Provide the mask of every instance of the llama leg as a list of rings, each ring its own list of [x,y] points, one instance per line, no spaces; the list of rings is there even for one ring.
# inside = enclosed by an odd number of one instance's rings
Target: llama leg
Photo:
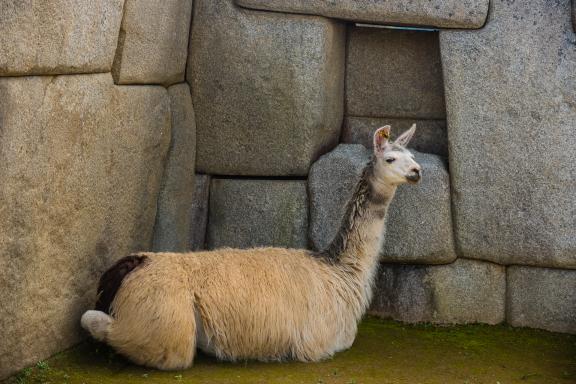
[[[90,333],[93,338],[97,340],[102,342],[106,341],[107,336],[109,328],[113,321],[113,318],[103,312],[94,310],[89,310],[84,313],[81,319],[81,326]]]

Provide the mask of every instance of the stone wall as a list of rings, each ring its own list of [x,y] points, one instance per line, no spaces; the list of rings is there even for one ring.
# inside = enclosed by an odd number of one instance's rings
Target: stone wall
[[[86,335],[79,331],[78,318],[93,303],[97,278],[111,262],[135,250],[175,251],[268,245],[322,249],[328,245],[339,225],[343,208],[370,154],[370,133],[381,125],[392,124],[394,135],[416,122],[419,130],[411,145],[425,172],[420,186],[401,188],[390,210],[372,314],[408,322],[509,324],[576,333],[576,140],[576,58],[574,52],[573,10],[570,0],[507,2],[482,0],[389,2],[333,1],[219,0],[154,0],[56,1],[0,1],[0,235],[0,340],[0,378],[74,344]],[[440,30],[401,30],[360,25],[355,22],[434,27]]]
[[[184,81],[192,0],[158,2],[150,0],[56,1],[0,1],[0,180],[0,285],[3,291],[0,304],[0,378],[71,346],[85,337],[78,320],[83,311],[93,306],[98,277],[113,261],[134,251],[168,247],[187,248],[189,218],[184,209],[190,208],[194,183],[195,129],[189,85]]]

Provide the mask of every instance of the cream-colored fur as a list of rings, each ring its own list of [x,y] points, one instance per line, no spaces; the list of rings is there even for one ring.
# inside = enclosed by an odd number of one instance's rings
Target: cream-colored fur
[[[413,167],[403,173],[414,171],[416,162],[402,158],[410,154],[395,147],[394,156],[401,158],[397,166],[386,164],[382,155],[393,150],[385,140],[376,151],[376,163],[359,187],[354,200],[348,205],[349,217],[340,233],[340,242],[335,241],[332,250],[314,255],[311,251],[281,248],[229,249],[182,254],[168,253],[140,253],[147,257],[145,263],[126,276],[112,304],[111,320],[88,310],[81,323],[97,338],[104,338],[108,344],[137,363],[161,369],[181,369],[192,365],[196,347],[225,360],[255,359],[265,361],[292,359],[303,361],[319,361],[351,346],[357,332],[357,324],[370,302],[386,212],[398,184],[399,167]]]

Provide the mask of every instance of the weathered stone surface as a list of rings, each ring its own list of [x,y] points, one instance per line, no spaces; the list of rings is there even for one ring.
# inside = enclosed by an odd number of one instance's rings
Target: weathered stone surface
[[[342,137],[343,143],[350,143],[361,144],[368,148],[372,148],[373,134],[376,129],[385,125],[391,125],[393,137],[397,136],[409,128],[413,123],[417,123],[417,131],[415,136],[410,142],[409,147],[421,152],[435,154],[444,157],[448,157],[446,124],[446,120],[426,120],[379,118],[352,117],[346,117]]]
[[[166,90],[161,87],[115,87],[110,74],[50,77],[13,77],[0,79],[0,181],[0,283],[3,293],[0,300],[0,377],[4,377],[18,369],[34,363],[79,341],[81,337],[79,319],[82,312],[94,304],[97,279],[110,263],[132,251],[150,249],[159,188],[170,137],[169,103]]]
[[[449,176],[441,159],[436,156],[414,152],[417,161],[423,168],[423,180],[418,186],[400,186],[389,209],[386,226],[386,234],[381,256],[383,261],[438,264],[453,262],[456,257],[452,231]],[[311,217],[309,235],[312,244],[316,250],[325,249],[331,242],[339,229],[346,205],[352,195],[364,167],[369,160],[371,152],[360,145],[341,144],[333,151],[321,157],[312,167],[309,178],[309,187],[311,204],[310,213]]]
[[[407,31],[356,27],[351,29],[349,35],[346,78],[346,96],[347,112],[348,116],[426,119],[445,119],[445,111],[444,94],[438,36],[437,32]]]
[[[193,206],[194,194],[194,180],[196,145],[195,123],[194,112],[188,84],[184,83],[167,88],[170,99],[172,128],[172,135],[158,203],[158,211],[156,219],[153,247],[155,251],[169,251],[180,252],[188,250],[191,221],[190,211]]]
[[[509,266],[507,273],[507,322],[514,326],[539,328],[557,332],[576,333],[576,270],[566,270],[517,266]]]
[[[221,247],[246,248],[260,246],[274,246],[296,248],[307,248],[308,201],[305,181],[229,179],[212,179],[210,193],[210,206],[207,238],[208,248],[212,249]]]
[[[205,242],[208,218],[208,207],[210,184],[211,179],[209,175],[200,174],[196,174],[195,181],[195,191],[190,216],[191,214],[191,223],[189,239],[189,249],[195,251],[205,249]]]
[[[122,18],[123,0],[53,0],[49,1],[35,0],[13,1],[0,1],[0,76],[102,72],[110,71],[112,64]]]
[[[232,0],[197,0],[195,3],[187,78],[190,83],[196,113],[198,146],[197,171],[211,174],[273,176],[278,175],[306,175],[310,165],[318,155],[334,146],[338,140],[343,116],[343,90],[345,33],[342,25],[321,17],[299,16],[242,10],[234,5]]]
[[[458,259],[455,263],[439,266],[423,266],[382,264],[379,271],[370,313],[383,317],[412,323],[427,322],[450,324],[471,323],[480,323],[497,324],[504,321],[505,310],[506,278],[505,267],[490,263],[463,259]]]
[[[407,185],[400,186],[390,206],[386,226],[386,232],[384,245],[381,253],[383,261],[437,264],[453,262],[457,257],[455,249],[453,230],[451,206],[450,179],[446,165],[440,157],[434,155],[424,154],[413,151],[417,162],[421,165],[423,172],[422,181],[417,186]]]
[[[193,0],[125,0],[124,12],[116,56],[114,60],[113,73],[116,83],[123,84],[161,84],[168,85],[184,81],[187,54],[188,38],[189,34]]]
[[[576,1],[572,0],[572,21],[574,30],[576,33]]]
[[[443,28],[482,28],[487,16],[489,7],[489,0],[468,0],[464,1],[452,0],[419,0],[415,1],[395,0],[390,1],[356,0],[236,0],[239,5],[250,8],[275,11],[318,15],[359,22],[424,26],[431,26]]]
[[[518,264],[570,268],[576,268],[576,138],[574,132],[576,117],[576,53],[570,17],[570,0],[548,2],[532,0],[519,2],[494,1],[487,26],[477,32],[441,31],[441,46],[447,97],[450,160],[452,175],[457,240],[462,257],[490,260],[502,264]]]

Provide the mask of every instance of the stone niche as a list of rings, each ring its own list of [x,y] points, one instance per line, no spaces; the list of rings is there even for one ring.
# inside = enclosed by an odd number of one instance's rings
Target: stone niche
[[[396,30],[392,29],[361,27],[352,27],[349,32],[348,43],[346,83],[346,114],[342,139],[346,143],[360,143],[371,149],[372,143],[372,134],[376,128],[388,124],[392,126],[392,132],[395,136],[415,122],[418,127],[417,132],[410,146],[419,151],[447,157],[446,113],[438,36],[438,32]]]
[[[306,176],[312,162],[320,155],[336,145],[340,135],[343,113],[344,68],[345,60],[345,28],[341,23],[322,17],[293,15],[245,10],[236,6],[232,0],[195,0],[187,78],[191,86],[197,125],[197,172],[233,176]]]

